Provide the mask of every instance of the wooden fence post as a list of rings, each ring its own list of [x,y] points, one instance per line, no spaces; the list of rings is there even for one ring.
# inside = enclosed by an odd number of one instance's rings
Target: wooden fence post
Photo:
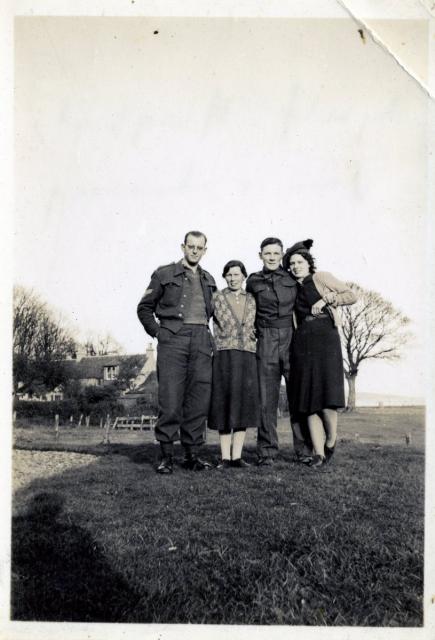
[[[73,415],[71,415],[69,421],[70,421],[70,425],[72,428],[73,424],[73,420],[74,422],[73,417]]]
[[[59,414],[55,414],[55,439],[58,440],[59,436]]]
[[[100,421],[99,428],[102,429],[103,427],[103,419],[101,416]]]
[[[90,424],[90,415],[87,415],[85,420],[86,426],[86,428],[89,428]]]
[[[107,444],[106,445],[110,444],[109,434],[110,426],[110,414],[107,414],[106,418],[105,429],[105,433],[103,441],[103,444]]]
[[[77,426],[80,428],[82,424],[83,416],[83,414],[80,414],[80,416],[79,421]]]

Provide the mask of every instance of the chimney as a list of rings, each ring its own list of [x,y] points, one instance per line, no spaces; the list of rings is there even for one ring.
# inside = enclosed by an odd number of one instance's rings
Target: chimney
[[[146,347],[146,351],[145,351],[147,359],[145,367],[148,372],[154,371],[156,368],[156,360],[155,351],[152,343],[148,343]]]

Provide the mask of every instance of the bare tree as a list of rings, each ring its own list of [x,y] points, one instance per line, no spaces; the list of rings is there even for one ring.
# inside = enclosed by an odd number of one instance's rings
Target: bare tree
[[[354,305],[340,307],[342,322],[341,334],[345,374],[348,384],[348,395],[347,410],[351,411],[355,408],[356,400],[356,379],[361,363],[366,360],[380,359],[392,361],[400,358],[402,348],[407,342],[411,336],[408,327],[410,320],[400,311],[394,308],[392,304],[376,292],[364,289],[353,283],[348,283],[358,296],[358,300]]]
[[[36,339],[40,322],[45,312],[45,305],[37,295],[21,286],[15,286],[13,293],[13,348],[14,354],[24,354],[29,355],[33,353]]]
[[[97,355],[99,356],[121,354],[125,351],[122,346],[110,333],[103,334],[105,335],[92,332],[88,332],[84,346],[87,356],[93,356]]]
[[[14,390],[21,383],[22,389],[31,393],[36,387],[51,390],[65,381],[65,373],[61,361],[69,355],[73,356],[76,351],[76,343],[62,316],[49,307],[38,295],[22,286],[15,286],[14,291],[13,318],[13,366]]]

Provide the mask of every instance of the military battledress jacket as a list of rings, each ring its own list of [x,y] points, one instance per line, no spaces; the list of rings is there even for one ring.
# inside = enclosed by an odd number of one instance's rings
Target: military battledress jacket
[[[180,330],[184,322],[183,288],[187,278],[184,264],[180,261],[160,267],[152,274],[150,283],[138,305],[137,310],[138,316],[147,333],[153,337],[157,337],[161,326],[175,333]],[[213,293],[217,289],[214,278],[205,270],[198,266],[206,308],[207,320],[211,317],[213,310]]]
[[[256,300],[257,312],[256,321],[257,327],[272,327],[279,328],[292,326],[292,315],[297,293],[296,281],[281,266],[275,271],[271,271],[263,270],[253,273],[247,278],[246,291],[252,294]]]

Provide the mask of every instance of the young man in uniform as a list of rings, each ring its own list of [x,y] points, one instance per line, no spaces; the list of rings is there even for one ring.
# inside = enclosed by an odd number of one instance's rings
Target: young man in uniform
[[[212,371],[212,340],[208,324],[212,313],[212,294],[217,289],[213,277],[198,264],[206,252],[207,238],[201,231],[189,231],[182,244],[183,260],[160,267],[152,274],[150,283],[138,306],[137,313],[148,335],[158,338],[157,364],[159,413],[155,431],[156,439],[160,442],[162,458],[156,472],[163,474],[173,473],[173,443],[180,438],[184,451],[183,468],[199,471],[212,467],[198,457],[198,449],[204,441],[205,424],[209,409]]]
[[[258,465],[272,466],[278,452],[277,417],[281,380],[284,376],[288,396],[290,380],[290,346],[293,330],[293,310],[297,292],[296,281],[281,266],[283,255],[283,245],[280,239],[268,236],[261,244],[259,256],[263,263],[263,269],[250,275],[247,280],[246,290],[254,295],[257,307],[256,313],[258,369],[262,418],[257,440]],[[297,458],[303,458],[304,440],[298,423],[292,423],[294,448]]]

